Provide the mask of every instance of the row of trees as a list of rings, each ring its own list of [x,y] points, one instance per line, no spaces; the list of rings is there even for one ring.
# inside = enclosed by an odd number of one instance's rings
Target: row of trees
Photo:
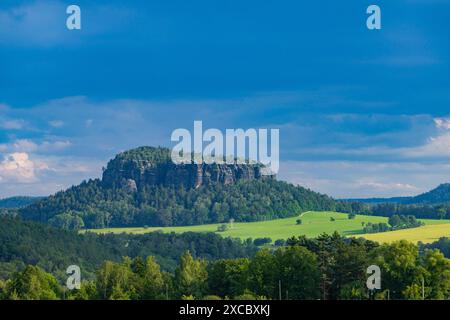
[[[391,227],[386,223],[382,222],[378,223],[373,223],[369,222],[365,224],[363,229],[364,233],[375,233],[391,231]]]
[[[257,249],[251,240],[243,241],[238,239],[224,238],[212,233],[195,233],[191,232],[180,234],[171,233],[153,232],[140,235],[120,234],[97,235],[92,233],[82,234],[55,228],[42,224],[23,220],[6,215],[0,217],[0,279],[8,278],[16,269],[22,269],[29,264],[36,265],[53,274],[59,279],[65,279],[65,271],[68,266],[74,264],[79,265],[84,270],[84,277],[94,277],[95,272],[105,260],[119,262],[123,256],[129,256],[133,258],[139,256],[155,256],[163,269],[173,272],[177,265],[180,256],[188,249],[195,257],[211,260],[226,258],[236,258],[253,256]]]
[[[410,216],[398,215],[391,215],[388,220],[388,224],[383,222],[379,223],[370,223],[365,224],[363,229],[365,233],[374,233],[390,231],[419,227],[424,225],[424,223],[416,219],[416,217],[409,215]]]
[[[422,222],[417,220],[415,216],[411,215],[406,215],[408,216],[402,215],[393,215],[389,217],[388,222],[392,229],[393,230],[412,228],[423,226],[425,224]]]
[[[125,258],[120,262],[107,261],[97,270],[95,280],[83,282],[80,290],[75,290],[65,293],[54,277],[35,266],[28,266],[21,272],[16,273],[8,280],[0,283],[0,293],[3,299],[58,299],[64,297],[71,299],[279,299],[281,294],[281,299],[368,299],[368,291],[365,286],[367,278],[366,270],[369,265],[376,264],[381,268],[381,277],[382,289],[375,292],[375,298],[384,299],[388,297],[387,290],[391,299],[420,299],[422,295],[422,282],[426,299],[450,299],[450,261],[437,249],[425,249],[422,253],[415,244],[404,241],[381,245],[360,239],[345,239],[335,234],[330,236],[323,235],[316,239],[296,238],[289,239],[287,246],[273,250],[263,248],[253,258],[225,259],[210,261],[195,259],[188,251],[182,255],[174,272],[163,272],[154,257],[140,258]]]
[[[450,219],[450,203],[440,204],[411,204],[389,203],[382,203],[374,205],[366,205],[367,209],[365,211],[361,211],[372,215],[389,217],[394,215],[403,216],[413,216],[419,219]]]

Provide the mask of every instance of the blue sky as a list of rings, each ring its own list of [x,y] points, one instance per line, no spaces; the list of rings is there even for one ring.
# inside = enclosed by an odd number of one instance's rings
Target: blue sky
[[[1,1],[0,6],[0,197],[15,195],[46,195],[78,183],[83,179],[100,176],[102,166],[119,151],[142,145],[171,146],[170,133],[177,128],[192,128],[194,120],[202,120],[205,127],[224,128],[280,128],[280,178],[337,197],[361,197],[410,195],[422,192],[450,179],[450,0],[340,1],[106,1]],[[71,4],[80,5],[82,13],[82,30],[70,31],[65,28],[66,7]],[[382,30],[370,31],[366,28],[366,8],[371,4],[380,5],[382,12]]]

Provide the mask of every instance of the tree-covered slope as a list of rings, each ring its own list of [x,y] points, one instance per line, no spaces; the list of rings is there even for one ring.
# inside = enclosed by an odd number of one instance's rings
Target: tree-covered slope
[[[428,219],[450,219],[450,183],[445,183],[430,191],[413,197],[374,199],[358,200],[368,205],[367,212],[370,214],[389,217],[395,215],[410,215],[417,218]],[[352,201],[359,201],[355,199]]]
[[[20,215],[26,219],[49,223],[54,226],[72,229],[135,226],[173,226],[225,222],[231,219],[238,221],[257,221],[294,216],[302,212],[312,210],[349,211],[354,204],[338,202],[329,197],[304,188],[259,175],[259,166],[254,166],[242,164],[226,165],[185,164],[180,167],[174,165],[168,158],[168,149],[158,148],[142,147],[118,155],[108,165],[101,180],[91,180],[49,197],[20,210]]]
[[[424,204],[431,205],[449,203],[450,201],[450,183],[444,183],[433,189],[429,191],[416,196],[404,197],[382,198],[353,199],[347,199],[347,201],[356,201],[371,204],[388,203],[409,204],[413,204],[417,205]]]
[[[26,206],[31,204],[44,198],[42,197],[36,197],[18,196],[14,196],[16,197],[12,197],[1,199],[0,200],[0,208],[8,208],[6,209],[14,208],[18,208]]]
[[[450,202],[450,183],[446,183],[440,185],[436,188],[430,191],[411,198],[407,198],[403,203],[414,204],[439,204],[446,203]]]
[[[5,277],[29,264],[38,266],[63,278],[66,268],[70,265],[79,265],[83,272],[83,276],[87,277],[106,260],[119,261],[125,256],[134,257],[154,256],[165,270],[174,270],[180,255],[187,250],[191,251],[195,256],[211,260],[227,258],[251,257],[256,251],[256,247],[250,242],[243,242],[237,239],[223,238],[212,233],[205,233],[165,234],[157,232],[141,235],[111,235],[79,234],[73,231],[68,231],[41,224],[5,215],[0,217],[0,279]]]
[[[42,222],[47,222],[55,226],[71,229],[88,228],[98,228],[128,226],[160,226],[189,225],[222,222],[226,222],[232,219],[236,221],[256,221],[295,216],[302,212],[312,210],[326,211],[343,210],[347,204],[341,204],[326,196],[315,193],[309,190],[279,181],[244,181],[228,185],[217,184],[188,189],[181,187],[149,186],[135,193],[128,193],[122,190],[105,188],[99,180],[92,180],[78,185],[20,210],[21,217]]]

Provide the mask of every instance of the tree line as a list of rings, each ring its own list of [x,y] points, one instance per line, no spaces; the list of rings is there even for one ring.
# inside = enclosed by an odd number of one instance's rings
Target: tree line
[[[0,282],[0,294],[3,299],[203,299],[365,299],[372,297],[379,299],[421,299],[423,290],[426,299],[450,299],[450,261],[437,249],[424,248],[420,249],[417,245],[404,241],[381,245],[361,239],[346,239],[337,234],[321,236],[315,239],[296,237],[289,239],[284,247],[274,249],[266,248],[258,251],[254,257],[214,260],[196,259],[188,250],[182,254],[176,267],[173,272],[163,271],[154,256],[126,258],[118,262],[106,261],[96,271],[94,279],[83,281],[80,290],[65,291],[54,276],[37,267],[30,265],[7,280]],[[368,266],[374,264],[380,266],[382,288],[369,295],[366,285],[367,276],[366,271]]]
[[[381,203],[374,205],[367,205],[365,212],[372,215],[389,217],[394,215],[413,216],[419,219],[450,219],[450,203],[432,204],[411,204],[389,203]]]
[[[136,257],[154,256],[163,269],[169,271],[175,270],[179,257],[188,249],[194,257],[211,260],[226,258],[252,257],[258,249],[251,240],[243,241],[239,239],[224,238],[212,233],[195,233],[191,232],[180,234],[171,233],[153,232],[140,235],[122,234],[111,234],[99,235],[91,233],[82,234],[72,231],[67,231],[31,221],[24,221],[17,217],[6,215],[0,217],[0,279],[8,278],[17,270],[22,270],[27,265],[35,265],[53,274],[60,280],[66,278],[65,271],[68,266],[75,264],[83,268],[85,278],[93,278],[98,267],[106,260],[119,262],[123,256]]]
[[[403,229],[414,228],[419,227],[424,225],[424,223],[418,220],[414,216],[410,215],[406,216],[402,215],[393,215],[388,218],[388,223],[381,222],[379,223],[372,223],[370,222],[365,224],[363,229],[364,233],[374,233],[392,231]]]

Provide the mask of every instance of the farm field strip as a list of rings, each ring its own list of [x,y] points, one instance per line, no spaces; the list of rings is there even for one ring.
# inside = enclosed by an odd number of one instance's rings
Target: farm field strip
[[[185,232],[216,232],[225,237],[237,237],[242,239],[270,237],[273,240],[282,239],[286,239],[290,237],[304,235],[308,237],[316,237],[322,233],[326,233],[330,234],[336,231],[345,236],[359,236],[381,242],[388,242],[403,239],[414,241],[430,242],[442,236],[450,235],[450,220],[441,220],[421,219],[426,225],[419,228],[372,234],[363,234],[363,227],[362,223],[376,223],[389,221],[386,217],[358,215],[354,219],[350,220],[347,214],[334,212],[315,212],[311,211],[303,213],[299,216],[281,219],[253,222],[235,222],[229,230],[221,232],[217,232],[217,228],[222,224],[212,224],[192,226],[172,227],[148,227],[91,229],[87,231],[98,233],[126,233],[139,234],[157,231],[182,233]],[[302,221],[302,225],[297,225],[296,220],[300,217]]]

